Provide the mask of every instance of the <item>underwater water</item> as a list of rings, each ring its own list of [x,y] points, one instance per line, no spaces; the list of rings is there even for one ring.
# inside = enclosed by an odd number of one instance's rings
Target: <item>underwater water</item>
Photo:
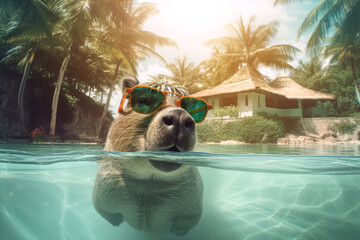
[[[264,145],[199,145],[194,153],[150,152],[124,153],[103,152],[101,146],[61,145],[34,145],[0,144],[0,239],[8,240],[37,239],[122,239],[126,240],[155,239],[205,239],[209,240],[260,239],[360,239],[360,146],[352,145],[323,146],[319,145],[290,146]],[[100,160],[107,161],[107,159],[119,161],[149,159],[187,164],[198,168],[204,185],[204,189],[202,203],[203,207],[201,219],[186,235],[179,237],[171,233],[155,235],[137,230],[124,221],[119,227],[114,227],[95,210],[92,201],[92,192]]]

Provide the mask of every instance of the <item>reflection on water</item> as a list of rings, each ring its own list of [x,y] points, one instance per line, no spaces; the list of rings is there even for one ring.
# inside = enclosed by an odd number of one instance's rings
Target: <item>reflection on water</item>
[[[201,146],[197,151],[213,152],[209,154],[199,153],[177,154],[149,153],[123,154],[102,152],[100,147],[12,145],[0,145],[0,222],[0,239],[124,239],[128,240],[147,239],[217,239],[357,239],[360,234],[360,167],[359,146],[283,146],[265,145],[216,146]],[[199,223],[181,238],[169,233],[154,235],[139,231],[125,222],[118,227],[114,227],[94,210],[91,195],[99,165],[95,161],[105,158],[113,159],[150,159],[161,160],[168,159],[172,162],[186,163],[198,168],[204,182],[203,203],[203,212]],[[334,156],[322,156],[327,151]]]
[[[218,198],[213,204],[218,207],[224,220],[224,228],[234,237],[239,236],[243,239],[356,239],[360,232],[359,227],[360,206],[359,202],[360,192],[358,188],[360,181],[358,176],[344,176],[340,177],[330,176],[305,176],[275,175],[257,174],[257,176],[248,173],[240,174],[233,172],[223,178],[218,190]]]
[[[202,207],[203,185],[201,177],[196,167],[173,163],[134,159],[125,159],[119,161],[115,158],[114,160],[106,161],[101,162],[98,170],[93,192],[93,203],[98,213],[113,225],[118,227],[124,220],[133,227],[137,229],[152,233],[164,233],[169,231],[178,236],[183,236],[199,222],[202,212]]]
[[[241,154],[272,154],[295,155],[322,155],[331,156],[335,155],[344,156],[349,155],[360,156],[360,146],[356,145],[292,145],[285,145],[263,144],[255,144],[233,145],[229,144],[225,145],[206,145],[202,144],[197,146],[196,151],[203,152]]]

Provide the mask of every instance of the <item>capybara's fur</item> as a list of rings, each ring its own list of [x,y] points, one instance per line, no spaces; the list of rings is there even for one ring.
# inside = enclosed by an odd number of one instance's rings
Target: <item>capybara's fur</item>
[[[93,191],[93,201],[95,209],[114,226],[118,226],[124,220],[136,229],[149,232],[160,233],[171,231],[177,235],[184,235],[199,222],[202,212],[202,205],[203,185],[201,177],[196,167],[188,166],[176,163],[159,162],[148,159],[123,159],[118,160],[106,160],[100,163]],[[175,105],[176,96],[168,95],[166,104],[156,112],[150,115],[136,113],[127,105],[124,110],[114,121],[111,126],[108,134],[104,150],[118,152],[153,151],[177,151],[186,152],[192,150],[196,142],[195,125],[190,115],[184,110]],[[123,81],[123,89],[132,87],[138,84],[137,80],[129,78]]]

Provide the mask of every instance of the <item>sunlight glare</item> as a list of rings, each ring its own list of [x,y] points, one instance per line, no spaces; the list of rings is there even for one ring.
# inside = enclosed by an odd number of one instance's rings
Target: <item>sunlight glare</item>
[[[218,25],[219,22],[223,23],[227,16],[226,15],[225,5],[218,1],[214,1],[198,0],[195,1],[191,0],[184,0],[180,1],[169,1],[166,5],[166,14],[170,22],[174,23],[178,30],[190,33],[196,33],[200,31],[203,33],[207,30],[210,30]]]

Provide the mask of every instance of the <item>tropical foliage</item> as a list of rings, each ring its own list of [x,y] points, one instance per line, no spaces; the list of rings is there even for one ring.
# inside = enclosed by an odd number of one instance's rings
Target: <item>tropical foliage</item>
[[[323,87],[318,85],[324,83],[323,78],[325,77],[326,73],[326,72],[323,65],[323,59],[319,57],[313,57],[309,62],[299,61],[299,63],[298,67],[291,71],[291,77],[295,80],[302,85],[312,89],[321,90]]]
[[[360,104],[360,93],[358,84],[359,84],[358,80],[360,76],[359,61],[359,54],[360,44],[359,40],[360,30],[360,0],[322,0],[310,12],[304,20],[298,31],[299,38],[304,32],[314,28],[310,38],[308,39],[307,48],[308,52],[313,55],[320,55],[322,47],[326,46],[324,54],[331,57],[333,63],[338,62],[345,70],[345,65],[350,66],[353,77],[353,82],[359,106]],[[304,2],[301,0],[294,1],[290,0],[275,0],[274,6],[279,3],[286,4],[294,2]]]
[[[19,65],[24,68],[18,94],[18,107],[22,130],[24,132],[26,132],[23,102],[24,96],[24,92],[28,77],[34,58],[36,52],[39,47],[49,44],[53,47],[53,35],[52,35],[54,24],[58,21],[58,16],[54,10],[55,1],[48,3],[44,1],[37,1],[33,0],[25,1],[10,0],[0,2],[0,9],[4,9],[3,14],[8,14],[8,19],[3,19],[3,23],[6,23],[6,20],[10,20],[6,26],[4,26],[2,33],[2,42],[7,43],[10,48],[2,59],[2,61],[6,61],[12,58],[19,58]],[[9,10],[6,13],[5,10]]]
[[[335,133],[339,133],[343,135],[344,134],[353,134],[356,128],[357,128],[357,124],[350,121],[351,120],[346,119],[335,123],[327,128],[330,130]]]
[[[329,116],[349,116],[360,111],[360,107],[356,101],[356,93],[354,92],[352,83],[353,79],[350,67],[344,68],[337,63],[326,66],[323,64],[326,60],[319,56],[311,59],[307,62],[300,61],[299,66],[290,73],[291,78],[306,87],[318,91],[332,94],[336,97],[336,101],[332,101],[320,102],[319,105],[325,107]]]
[[[339,64],[343,70],[349,68],[352,74],[352,80],[355,90],[356,96],[360,106],[360,98],[359,83],[358,79],[360,78],[360,66],[359,68],[360,60],[360,41],[358,37],[350,36],[352,37],[346,37],[343,33],[342,28],[338,27],[337,30],[331,39],[330,44],[325,47],[324,55],[330,58],[331,64]]]
[[[292,69],[292,66],[288,62],[293,60],[293,57],[299,50],[291,45],[283,44],[269,46],[270,42],[278,31],[279,22],[273,21],[267,24],[254,27],[255,17],[251,17],[248,23],[246,25],[241,17],[234,25],[229,23],[226,27],[230,35],[219,38],[210,40],[206,42],[207,45],[212,46],[215,50],[212,59],[203,62],[207,73],[212,82],[215,78],[224,77],[222,80],[224,80],[237,72],[240,67],[248,66],[258,70],[261,67],[268,67],[280,70]]]
[[[285,133],[284,125],[281,121],[260,116],[255,116],[251,117],[247,117],[237,120],[233,121],[229,121],[215,120],[206,121],[202,124],[198,126],[198,135],[201,141],[212,142],[219,142],[229,140],[233,140],[245,142],[250,143],[259,143],[263,140],[265,136],[269,142],[276,142],[278,138],[283,137]]]
[[[226,117],[224,116],[233,117],[238,117],[239,115],[239,111],[240,111],[239,107],[231,105],[229,106],[220,107],[215,109],[214,109],[212,113],[217,117]]]
[[[99,126],[97,137],[101,139],[104,120],[109,106],[111,97],[117,83],[119,83],[118,78],[127,75],[137,75],[136,71],[137,61],[142,60],[149,56],[154,56],[165,62],[167,62],[154,50],[156,46],[176,46],[175,42],[168,38],[162,37],[143,29],[142,27],[148,18],[158,12],[154,4],[148,3],[143,3],[139,6],[135,8],[133,2],[129,2],[125,5],[125,9],[128,14],[128,19],[120,24],[112,24],[108,22],[105,28],[101,29],[99,36],[95,37],[97,45],[107,56],[111,63],[115,65],[114,74],[112,78],[107,100],[104,109],[102,117]]]
[[[176,58],[174,63],[167,65],[167,68],[171,71],[172,75],[168,76],[171,80],[180,84],[187,88],[190,93],[195,93],[198,89],[198,85],[201,81],[201,75],[199,71],[199,67],[195,66],[196,65],[192,62],[188,63],[186,56],[182,58]]]
[[[263,66],[279,70],[293,69],[290,63],[299,50],[291,45],[283,44],[271,44],[279,28],[279,22],[275,21],[261,25],[255,25],[255,16],[244,22],[241,16],[238,22],[226,26],[230,34],[206,42],[213,50],[211,57],[203,61],[198,65],[189,61],[187,57],[178,57],[168,64],[156,50],[157,46],[176,46],[175,42],[168,38],[157,35],[144,29],[145,23],[158,11],[155,5],[150,3],[139,3],[134,0],[0,0],[0,71],[9,75],[6,80],[0,79],[0,87],[9,86],[17,90],[17,113],[11,113],[17,117],[23,131],[22,136],[26,134],[31,137],[29,130],[41,125],[54,137],[56,128],[61,133],[61,126],[56,123],[58,118],[62,123],[70,118],[70,112],[81,104],[97,113],[102,114],[102,119],[96,129],[98,138],[103,138],[103,122],[109,114],[108,110],[111,98],[121,78],[127,75],[137,75],[138,63],[153,55],[165,63],[171,74],[151,76],[145,84],[167,91],[177,92],[183,95],[191,94],[202,88],[211,87],[219,84],[245,66],[260,70]],[[319,55],[308,62],[303,61],[291,72],[292,77],[301,84],[312,89],[332,94],[337,97],[336,101],[322,102],[331,116],[348,116],[360,111],[359,106],[356,102],[356,93],[360,96],[358,87],[360,75],[360,44],[359,40],[360,26],[360,0],[323,0],[310,12],[300,27],[299,36],[310,30],[314,29],[307,46],[309,53],[315,53]],[[39,116],[39,122],[29,124],[29,111],[33,115]],[[303,1],[275,0],[275,5]],[[329,66],[324,65],[325,57],[330,59]]]
[[[155,5],[148,3],[138,4],[131,0],[122,0],[118,1],[106,0],[29,0],[23,1],[15,0],[0,1],[0,20],[0,56],[3,60],[0,64],[6,64],[6,68],[13,66],[15,62],[20,62],[24,66],[22,83],[19,89],[19,114],[25,132],[26,127],[23,110],[22,103],[28,77],[38,76],[36,81],[43,79],[49,79],[49,83],[55,88],[53,96],[50,125],[50,136],[54,138],[60,96],[64,95],[70,106],[74,106],[79,100],[74,91],[82,92],[90,97],[102,100],[107,96],[102,119],[98,131],[98,136],[102,137],[102,130],[103,120],[107,115],[110,100],[117,83],[125,75],[136,75],[137,62],[149,56],[155,56],[166,62],[154,49],[158,46],[176,46],[175,42],[168,38],[162,37],[143,29],[144,24],[148,18],[157,12]]]
[[[63,14],[60,22],[62,31],[61,36],[65,53],[60,69],[55,87],[52,104],[50,128],[50,135],[54,136],[55,132],[58,102],[62,84],[68,64],[73,53],[75,51],[81,46],[85,44],[85,42],[91,33],[91,28],[99,24],[107,23],[106,22],[108,18],[116,16],[117,20],[126,21],[126,14],[123,6],[125,1],[97,0],[69,0],[67,1],[59,2],[57,7],[59,12]]]
[[[360,10],[360,0],[323,0],[318,3],[310,12],[304,20],[298,31],[298,35],[299,37],[306,32],[313,28],[313,31],[307,44],[307,49],[315,51],[315,53],[319,51],[318,47],[324,44],[327,38],[332,32],[332,28],[337,24],[341,24],[341,32],[345,38],[349,37],[354,38],[360,31],[360,18],[359,14]],[[281,4],[287,4],[297,2],[305,2],[305,0],[275,0],[274,5]]]
[[[186,88],[182,85],[178,83],[168,79],[169,78],[165,75],[158,74],[160,75],[156,76],[149,76],[150,78],[145,82],[141,84],[144,85],[159,89],[166,92],[174,92],[184,96],[189,95],[189,94]]]

